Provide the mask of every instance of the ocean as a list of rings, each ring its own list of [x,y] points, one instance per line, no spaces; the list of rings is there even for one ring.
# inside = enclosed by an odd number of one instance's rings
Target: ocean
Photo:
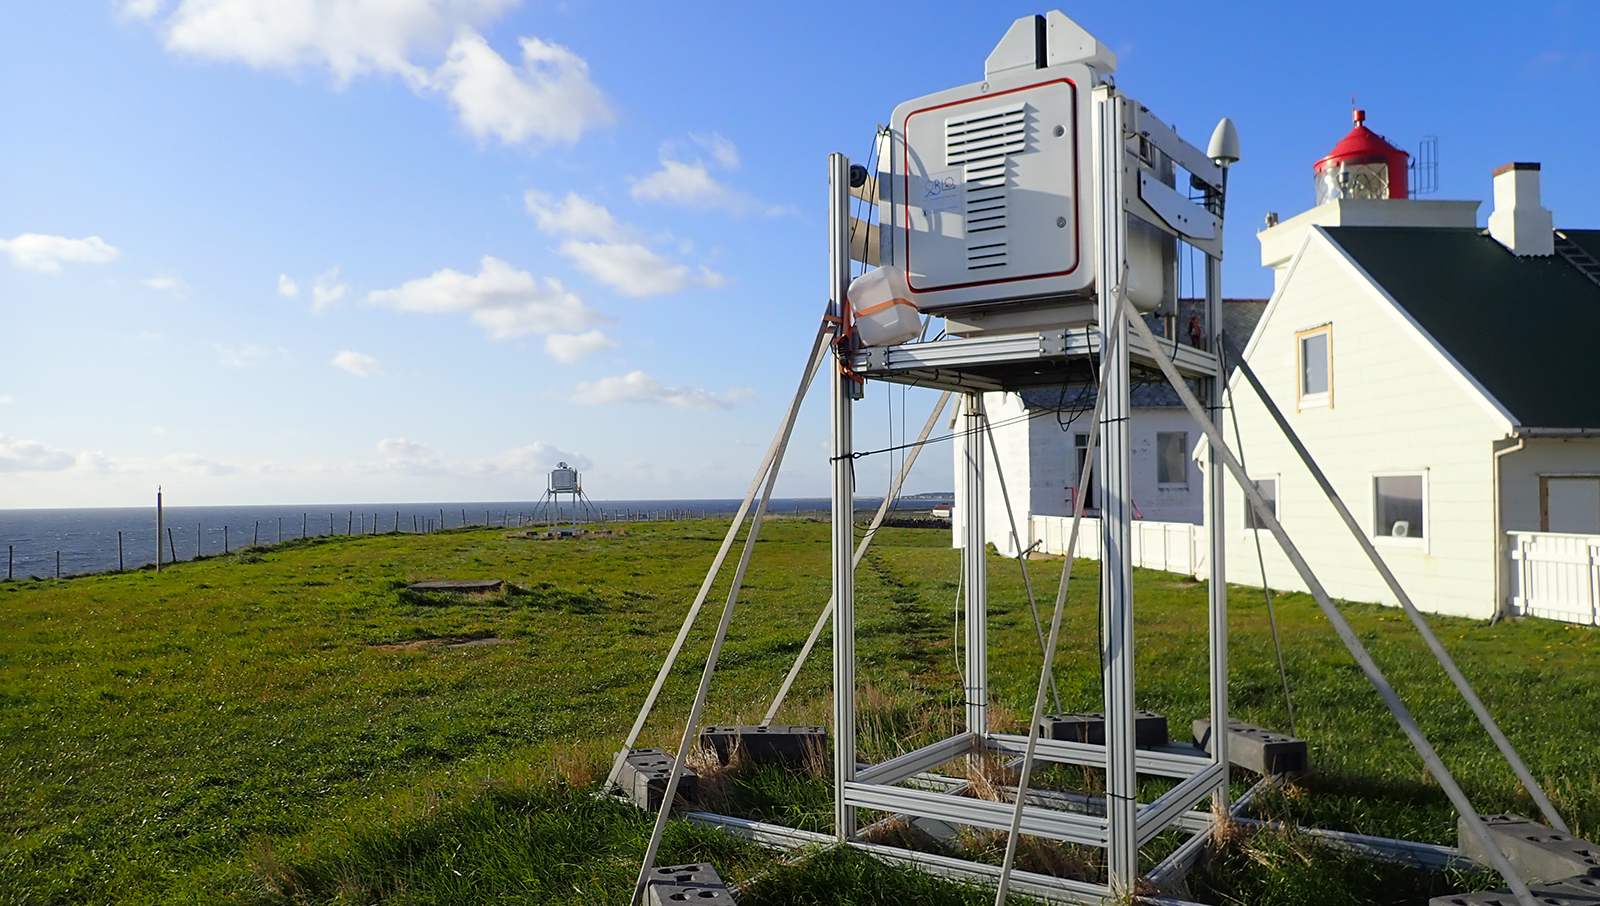
[[[169,536],[161,539],[163,562],[193,559],[197,554],[212,555],[255,543],[268,544],[319,535],[400,531],[406,532],[458,527],[463,524],[517,526],[543,514],[537,501],[385,504],[217,506],[165,506],[162,516]],[[131,569],[156,562],[156,510],[151,506],[131,508],[0,509],[0,545],[7,558],[2,578],[55,577],[69,575]],[[609,518],[652,519],[710,516],[731,517],[741,503],[738,499],[682,500],[593,500],[592,506]],[[825,498],[774,499],[768,511],[778,514],[827,515],[831,503]],[[923,513],[949,496],[902,498],[893,511],[903,515]],[[882,498],[856,498],[856,509],[875,510]],[[563,508],[563,519],[573,518],[570,503]]]

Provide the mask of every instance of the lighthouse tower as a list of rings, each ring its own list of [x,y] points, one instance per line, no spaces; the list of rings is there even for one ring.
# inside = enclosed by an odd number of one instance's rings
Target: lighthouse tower
[[[1354,127],[1328,154],[1314,165],[1316,204],[1341,199],[1408,199],[1408,154],[1396,148],[1364,125],[1365,110],[1354,110]]]

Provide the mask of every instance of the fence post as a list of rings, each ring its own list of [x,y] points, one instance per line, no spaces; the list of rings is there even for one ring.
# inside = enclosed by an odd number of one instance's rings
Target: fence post
[[[177,561],[175,550],[175,543],[172,529],[168,526],[167,531],[171,556],[171,562],[175,564]]]
[[[306,539],[307,531],[307,520],[308,514],[303,511],[302,526],[302,540]]]
[[[124,571],[123,540],[123,532],[119,530],[118,535],[119,569],[118,568],[119,573]]]
[[[281,544],[283,539],[282,536],[282,518],[281,516],[277,520],[278,524],[277,543]]]
[[[229,553],[229,528],[225,524],[224,531],[224,550],[225,554]]]
[[[13,578],[14,554],[14,545],[8,545],[8,574],[7,578],[10,582]]]
[[[256,520],[254,524],[254,531],[252,543],[252,547],[259,546],[259,520]]]
[[[56,550],[56,578],[61,579],[60,551]]]

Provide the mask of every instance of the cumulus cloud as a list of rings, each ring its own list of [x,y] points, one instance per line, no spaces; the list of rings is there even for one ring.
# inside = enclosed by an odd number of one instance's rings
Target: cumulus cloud
[[[413,58],[439,53],[459,30],[491,22],[517,0],[275,0],[182,0],[161,24],[167,49],[177,53],[219,61],[241,62],[258,69],[297,70],[324,66],[341,86],[364,74],[398,74],[417,88],[429,84],[429,71]],[[151,19],[161,4],[147,0],[136,5],[150,11],[143,18]]]
[[[378,373],[379,369],[378,360],[372,356],[349,350],[340,351],[332,360],[331,364],[359,377],[367,377]]]
[[[209,341],[205,344],[216,353],[219,364],[235,368],[242,368],[265,360],[271,356],[271,351],[262,347],[248,344],[240,347],[230,347],[214,341]]]
[[[540,280],[492,256],[484,256],[477,276],[444,269],[391,290],[372,291],[367,298],[369,302],[402,311],[429,313],[465,313],[496,340],[531,334],[580,331],[593,327],[604,318],[551,277]]]
[[[683,160],[676,142],[665,142],[661,146],[657,155],[662,168],[635,181],[630,191],[635,200],[668,203],[698,210],[718,210],[735,215],[758,214],[764,216],[776,216],[789,212],[786,207],[763,202],[747,193],[729,186],[712,174],[706,162],[698,157],[692,160]],[[708,135],[691,135],[692,141],[711,155],[713,161],[727,169],[734,169],[740,164],[737,149],[732,142],[716,133]]]
[[[612,122],[612,114],[601,91],[589,80],[587,63],[567,48],[533,38],[521,38],[523,65],[517,69],[492,49],[479,34],[464,32],[451,44],[445,62],[434,75],[435,84],[447,94],[466,128],[480,139],[494,138],[507,145],[521,144],[535,138],[552,142],[575,143],[587,129]]]
[[[315,278],[312,288],[313,310],[320,311],[336,303],[344,297],[348,290],[348,284],[338,281],[340,269],[336,265]],[[280,278],[280,293],[284,287]]]
[[[669,260],[644,245],[638,230],[617,220],[606,208],[571,191],[560,201],[538,191],[528,191],[524,199],[540,230],[550,235],[568,237],[558,248],[581,271],[602,283],[628,295],[637,297],[673,293],[695,286],[715,288],[724,284],[723,276],[703,267],[694,272],[686,265]]]
[[[179,290],[183,288],[183,281],[175,273],[148,278],[142,281],[145,286],[160,291]]]
[[[397,75],[419,94],[443,93],[472,134],[514,145],[535,140],[572,143],[588,129],[611,122],[612,115],[604,95],[590,79],[586,61],[567,48],[532,37],[521,38],[522,62],[516,67],[488,45],[476,29],[497,18],[518,0],[182,0],[167,14],[163,0],[125,0],[122,15],[154,23],[171,52],[203,59],[244,63],[258,69],[326,69],[340,88],[362,75]]]
[[[289,298],[294,298],[298,297],[300,290],[298,284],[286,274],[280,274],[278,279],[277,288],[279,295]]]
[[[715,410],[727,409],[754,395],[753,389],[745,388],[734,389],[721,394],[697,388],[668,387],[643,371],[637,370],[621,377],[608,377],[593,383],[580,383],[576,386],[573,398],[577,403],[591,405],[618,403],[656,403],[684,409]]]
[[[529,190],[524,198],[526,208],[534,217],[538,228],[545,234],[583,239],[597,239],[609,242],[627,241],[636,237],[636,230],[616,220],[606,208],[570,191],[563,199],[557,200],[542,192]]]
[[[72,467],[77,459],[66,451],[29,440],[16,440],[0,432],[0,472],[60,471]]]
[[[8,405],[14,403],[14,398],[7,394],[0,394],[0,405]]]
[[[0,251],[4,251],[17,267],[47,273],[60,273],[63,263],[105,264],[117,259],[121,252],[97,236],[75,239],[45,234],[25,233],[9,240],[0,239]]]
[[[552,333],[546,336],[545,345],[552,357],[563,363],[572,363],[592,354],[615,347],[616,343],[597,330],[581,334]],[[6,398],[0,397],[0,403]]]
[[[577,268],[595,279],[628,295],[637,297],[673,293],[694,286],[717,288],[725,283],[722,276],[703,267],[692,274],[688,266],[668,260],[642,245],[629,243],[599,243],[568,240],[560,245],[561,253],[573,261]]]

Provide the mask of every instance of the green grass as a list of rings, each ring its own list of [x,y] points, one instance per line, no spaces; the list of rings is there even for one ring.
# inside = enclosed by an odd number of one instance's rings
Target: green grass
[[[616,903],[629,887],[650,818],[585,795],[621,741],[726,527],[712,522],[634,524],[625,538],[548,542],[509,539],[492,530],[314,540],[134,573],[0,585],[0,904],[191,902],[286,903]],[[1259,817],[1453,845],[1454,814],[1308,596],[1278,600],[1300,734],[1310,742],[1315,774],[1260,801]],[[859,571],[858,632],[864,758],[876,760],[952,733],[961,717],[953,638],[959,563],[945,532],[886,528]],[[1501,625],[1434,617],[1433,624],[1580,837],[1600,831],[1600,633],[1541,620]],[[708,724],[757,721],[828,596],[828,526],[794,519],[765,526],[705,713]],[[1480,886],[1486,879],[1417,875],[1344,858],[1294,836],[1258,835],[1223,850],[1193,882],[1209,902],[1296,903],[1314,889],[1329,902],[1411,903],[1419,892]],[[1536,812],[1398,611],[1350,604],[1345,611],[1480,809]],[[985,896],[837,852],[778,869],[775,855],[675,823],[663,860],[710,859],[763,903],[982,902]],[[1206,586],[1143,570],[1135,575],[1140,705],[1167,713],[1176,738],[1206,709]],[[991,557],[991,672],[998,723],[1030,710],[1039,654],[1016,563]],[[1229,590],[1234,713],[1279,729],[1287,725],[1259,589]],[[1095,563],[1076,563],[1057,679],[1066,710],[1099,710]],[[738,806],[786,824],[827,830],[832,809],[824,780],[753,773],[737,782]],[[642,741],[675,747],[716,618],[705,615]],[[827,723],[830,668],[825,646],[803,674],[780,721]],[[416,595],[404,585],[427,578],[489,578],[510,583],[494,596]],[[1060,561],[1030,564],[1041,605],[1053,600]],[[1097,780],[1057,769],[1054,779],[1092,790]],[[429,641],[509,638],[501,645],[429,645]]]

